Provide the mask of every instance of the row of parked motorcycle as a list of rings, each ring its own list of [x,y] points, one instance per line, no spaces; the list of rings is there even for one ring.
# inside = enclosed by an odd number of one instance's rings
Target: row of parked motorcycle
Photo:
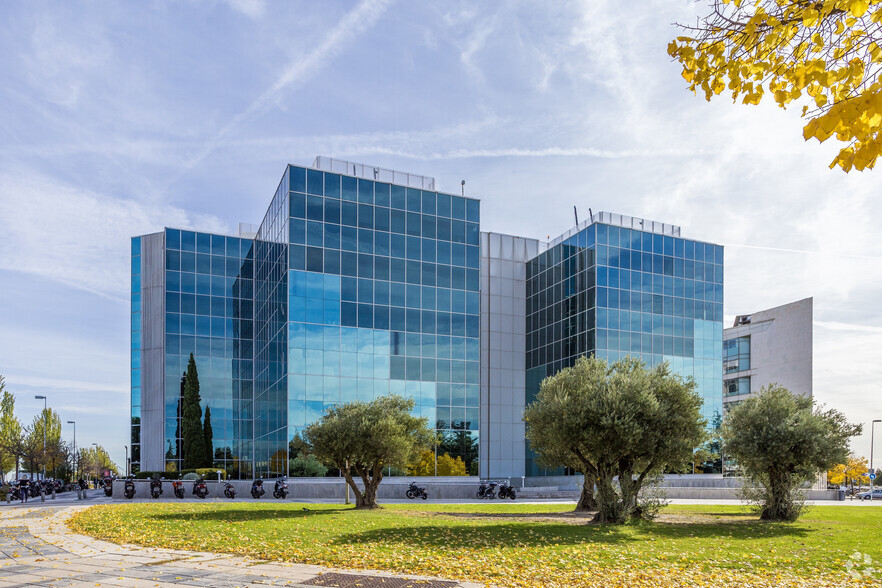
[[[492,499],[497,497],[501,499],[509,498],[513,501],[516,497],[515,489],[506,483],[501,483],[490,481],[482,481],[476,494],[477,499]],[[417,486],[415,482],[411,482],[405,494],[410,499],[420,498],[424,500],[428,499],[428,493],[426,488]]]
[[[506,482],[482,481],[476,494],[476,498],[481,499],[508,498],[512,500],[516,499],[516,490]],[[277,499],[285,499],[288,494],[288,484],[286,478],[282,477],[275,481],[273,492],[273,497]],[[427,488],[418,486],[415,482],[411,482],[405,494],[410,499],[420,498],[424,500],[428,498]],[[193,481],[192,495],[204,500],[208,495],[208,488],[204,478],[199,478]],[[163,479],[154,477],[150,479],[149,489],[151,498],[158,499],[163,493]],[[250,492],[252,498],[259,499],[265,494],[262,479],[255,479],[252,484]],[[171,480],[174,495],[181,500],[185,497],[184,481],[179,480]],[[133,478],[127,478],[124,485],[124,496],[128,499],[133,499],[135,494],[135,484]],[[223,493],[226,498],[235,499],[237,490],[230,481],[224,483]],[[103,487],[106,495],[111,497],[113,479],[108,477],[104,479]]]
[[[506,483],[500,483],[489,481],[485,482],[481,482],[480,486],[476,494],[476,498],[481,499],[493,499],[497,497],[501,499],[508,498],[515,501],[516,495],[515,489]]]
[[[198,478],[193,482],[192,495],[204,500],[209,494],[207,484],[203,478]],[[273,491],[273,496],[278,499],[285,499],[288,494],[288,484],[285,477],[276,480]],[[154,477],[150,479],[149,488],[150,496],[157,500],[163,493],[163,479]],[[260,499],[265,493],[262,479],[257,479],[253,481],[250,493],[253,498]],[[171,480],[172,489],[175,496],[180,499],[184,498],[186,493],[183,480]],[[124,486],[124,496],[128,499],[133,499],[135,494],[135,484],[133,478],[126,478]],[[235,486],[230,482],[225,482],[223,493],[226,498],[234,499],[237,492]],[[107,496],[112,496],[112,478],[104,478],[104,491]]]
[[[38,497],[42,494],[47,495],[53,493],[61,493],[68,489],[64,483],[60,480],[52,479],[44,480],[17,480],[11,485],[10,500],[22,500],[22,493],[27,493],[28,497],[34,498]]]

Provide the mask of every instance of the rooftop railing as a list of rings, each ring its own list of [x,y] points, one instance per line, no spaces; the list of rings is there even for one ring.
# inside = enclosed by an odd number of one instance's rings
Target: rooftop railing
[[[435,178],[403,172],[331,158],[326,156],[317,156],[314,161],[312,167],[323,171],[353,176],[363,179],[367,179],[431,191],[435,191]]]
[[[594,223],[599,223],[621,227],[675,237],[681,237],[681,227],[676,225],[613,213],[601,211],[592,214],[590,219],[586,220],[549,242],[548,247],[550,248],[564,241]]]

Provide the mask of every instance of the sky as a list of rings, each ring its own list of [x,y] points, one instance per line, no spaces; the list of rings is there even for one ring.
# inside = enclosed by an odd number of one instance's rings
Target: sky
[[[573,226],[573,208],[609,211],[681,225],[683,236],[725,245],[725,319],[814,296],[814,397],[868,428],[852,445],[858,454],[869,455],[869,420],[882,417],[882,306],[879,171],[845,173],[827,168],[839,146],[802,141],[801,107],[743,106],[722,95],[710,103],[690,92],[665,47],[679,33],[672,22],[692,23],[706,5],[688,0],[593,0],[582,2],[299,2],[183,0],[171,2],[0,2],[0,328],[0,369],[25,424],[41,410],[43,394],[64,421],[75,420],[78,446],[100,443],[122,465],[129,434],[129,238],[169,226],[235,234],[239,222],[260,223],[287,163],[310,165],[317,154],[434,177],[439,190],[464,193],[482,200],[482,229],[547,240]],[[72,440],[73,426],[64,424],[64,439]]]

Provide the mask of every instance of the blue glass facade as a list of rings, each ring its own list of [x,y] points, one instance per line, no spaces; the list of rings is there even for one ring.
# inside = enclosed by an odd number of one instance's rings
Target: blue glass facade
[[[288,167],[254,240],[168,229],[164,233],[164,467],[169,470],[181,468],[180,410],[181,376],[193,352],[200,378],[203,407],[211,407],[216,464],[244,477],[254,474],[269,476],[287,473],[289,441],[335,403],[369,399],[392,392],[416,399],[415,412],[437,428],[443,441],[438,451],[461,457],[476,472],[480,393],[479,368],[479,202],[472,199],[295,166]],[[133,238],[132,419],[139,412],[141,377],[137,367],[141,357],[138,303],[141,291],[138,238]],[[141,423],[132,422],[133,442]]]
[[[446,442],[438,451],[462,457],[469,468],[476,459],[479,415],[479,201],[462,197],[292,166],[283,185],[288,187],[288,227],[287,436],[289,440],[334,403],[371,399],[390,392],[416,399],[416,413],[433,423]],[[263,454],[270,456],[283,449],[278,436]]]
[[[130,408],[131,430],[131,437],[130,441],[132,449],[131,462],[137,466],[140,464],[141,414],[141,341],[141,237],[133,237],[131,243],[131,349],[130,354],[131,401]]]
[[[192,352],[200,377],[203,409],[211,408],[215,464],[240,477],[287,474],[290,441],[333,404],[397,393],[416,400],[415,414],[427,418],[439,434],[438,454],[463,458],[467,473],[488,475],[484,463],[479,470],[478,443],[483,418],[487,462],[506,458],[505,476],[548,474],[517,449],[517,460],[499,455],[523,439],[522,402],[530,403],[544,377],[572,364],[578,356],[593,353],[610,361],[635,354],[651,365],[667,360],[678,373],[696,378],[709,421],[722,410],[722,247],[597,221],[537,254],[538,241],[529,254],[506,249],[482,252],[479,200],[434,191],[434,180],[416,182],[406,174],[391,172],[391,181],[381,181],[381,169],[346,163],[344,173],[316,162],[316,167],[287,166],[257,233],[247,239],[175,229],[132,238],[131,401],[133,470],[181,469],[180,409],[181,377]],[[482,311],[486,320],[488,364],[481,370]],[[481,279],[491,287],[482,310]]]
[[[164,437],[164,469],[173,471],[181,468],[180,410],[181,380],[191,352],[197,365],[203,411],[210,406],[212,422],[215,465],[244,476],[250,475],[252,432],[251,408],[252,384],[252,251],[252,241],[228,236],[171,229],[164,229]],[[140,451],[133,451],[133,468],[139,469]],[[139,297],[133,284],[133,310]],[[133,330],[133,367],[135,360],[135,334]],[[135,389],[133,385],[133,410],[135,405]],[[133,370],[133,384],[137,377]]]
[[[526,403],[533,401],[543,378],[573,364],[578,356],[592,354],[612,362],[629,355],[641,358],[650,366],[667,360],[675,373],[695,378],[704,403],[702,411],[709,422],[722,412],[722,344],[723,250],[721,246],[684,239],[678,237],[599,223],[594,223],[545,251],[527,264],[527,320]],[[528,449],[526,475],[552,474],[535,463]]]

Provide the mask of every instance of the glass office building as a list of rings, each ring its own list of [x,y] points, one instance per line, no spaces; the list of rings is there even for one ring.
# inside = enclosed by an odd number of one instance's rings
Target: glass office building
[[[652,365],[668,360],[678,373],[696,377],[709,419],[720,408],[722,381],[722,247],[680,238],[678,227],[601,213],[550,243],[480,232],[480,201],[435,190],[434,179],[319,157],[312,167],[287,166],[260,227],[235,237],[168,228],[132,239],[132,463],[134,470],[181,470],[181,377],[192,352],[199,371],[203,410],[211,409],[215,464],[242,478],[287,474],[290,441],[332,405],[394,393],[415,399],[415,413],[428,419],[439,435],[438,453],[462,458],[469,474],[500,477],[547,474],[524,456],[523,407],[532,400],[542,379],[590,352],[613,361],[630,353]]]
[[[338,174],[329,160],[324,169],[289,166],[254,240],[167,229],[150,243],[164,251],[164,265],[156,284],[138,284],[140,256],[133,256],[133,357],[142,358],[134,310],[141,288],[154,286],[166,292],[165,311],[150,318],[164,323],[164,468],[180,466],[179,416],[180,378],[190,352],[194,352],[201,377],[203,406],[210,406],[215,433],[218,464],[238,470],[241,476],[283,474],[287,471],[288,442],[334,403],[371,399],[392,392],[416,399],[416,412],[436,427],[443,441],[438,451],[462,458],[468,470],[477,473],[480,380],[479,201],[435,191],[431,179],[407,175],[402,184],[349,175],[349,163]],[[141,373],[133,358],[132,417],[140,410]],[[148,465],[140,449],[133,467],[159,470],[155,449]],[[132,247],[140,247],[143,237],[136,237]]]
[[[641,358],[649,367],[667,361],[675,373],[695,379],[704,402],[702,412],[709,422],[722,412],[722,345],[723,247],[681,238],[679,227],[606,213],[598,213],[593,220],[552,242],[548,249],[527,263],[526,346],[526,404],[533,400],[543,379],[574,363],[579,356],[592,354],[611,362],[628,356]],[[526,475],[562,473],[541,468],[528,448],[525,467]]]

